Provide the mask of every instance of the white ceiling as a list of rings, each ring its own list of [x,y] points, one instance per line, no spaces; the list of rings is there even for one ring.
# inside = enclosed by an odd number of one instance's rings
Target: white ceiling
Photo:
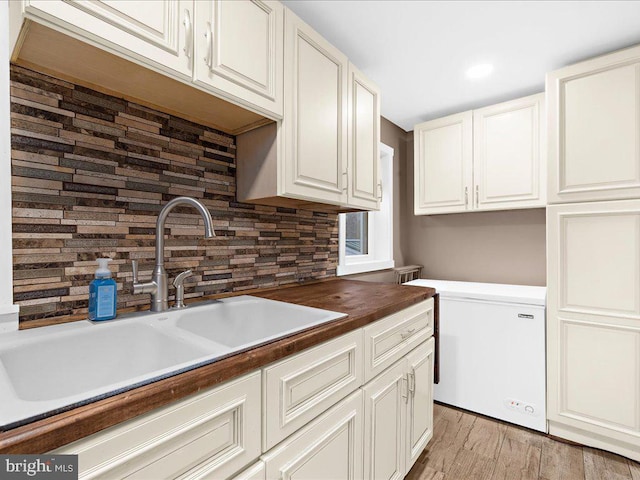
[[[285,4],[306,22],[347,55],[351,61],[382,89],[382,115],[408,131],[418,122],[543,91],[545,73],[581,60],[640,42],[640,1],[483,1],[325,0],[284,0]],[[492,63],[495,67],[492,76],[479,80],[468,80],[463,72],[477,63]]]

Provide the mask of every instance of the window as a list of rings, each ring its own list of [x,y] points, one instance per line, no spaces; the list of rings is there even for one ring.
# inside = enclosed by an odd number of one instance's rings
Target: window
[[[358,212],[345,214],[345,256],[368,255],[368,212]]]
[[[367,212],[348,213],[339,215],[339,263],[337,269],[337,275],[346,275],[386,269],[394,267],[393,254],[393,230],[392,209],[393,187],[393,160],[394,150],[386,145],[380,143],[380,177],[382,188],[382,197],[379,211]]]

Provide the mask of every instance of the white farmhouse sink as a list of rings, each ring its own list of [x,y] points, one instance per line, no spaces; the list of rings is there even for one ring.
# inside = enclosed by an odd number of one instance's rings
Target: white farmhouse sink
[[[176,326],[189,332],[237,350],[265,343],[329,321],[345,317],[345,314],[250,296],[242,296],[227,299],[215,304],[187,309],[177,317]]]
[[[207,354],[206,350],[172,338],[147,325],[134,323],[107,328],[90,328],[52,340],[45,338],[32,342],[26,349],[22,346],[11,348],[0,352],[0,359],[17,395],[21,400],[32,401],[51,400],[94,390],[103,386],[135,381],[138,377],[154,372],[158,372],[199,358]]]
[[[65,410],[210,363],[237,352],[281,338],[328,321],[343,318],[345,314],[248,296],[241,296],[160,313],[140,313],[119,316],[115,321],[98,322],[83,321],[0,334],[0,429],[12,428],[54,412]]]

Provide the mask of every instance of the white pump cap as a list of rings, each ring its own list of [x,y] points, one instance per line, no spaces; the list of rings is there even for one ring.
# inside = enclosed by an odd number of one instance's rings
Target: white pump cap
[[[111,271],[109,270],[108,263],[113,260],[110,258],[97,258],[96,260],[100,267],[96,270],[95,277],[98,278],[110,278],[112,275]]]

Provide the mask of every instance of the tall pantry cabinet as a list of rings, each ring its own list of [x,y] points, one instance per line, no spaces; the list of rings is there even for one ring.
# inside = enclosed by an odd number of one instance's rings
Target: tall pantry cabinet
[[[548,302],[547,346],[548,350],[548,405],[550,434],[619,453],[640,461],[640,47],[634,47],[558,70],[547,75],[549,162],[548,194],[550,205],[547,212]]]

